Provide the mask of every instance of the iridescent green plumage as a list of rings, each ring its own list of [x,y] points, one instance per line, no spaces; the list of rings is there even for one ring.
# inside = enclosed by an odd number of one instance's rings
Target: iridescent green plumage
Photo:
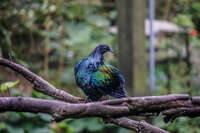
[[[98,89],[98,88],[103,91],[103,92],[112,96],[120,98],[121,97],[125,97],[125,89],[123,87],[125,81],[124,80],[124,79],[120,73],[120,71],[116,68],[114,66],[108,65],[101,65],[96,72],[92,74],[92,76],[91,81],[93,86]]]

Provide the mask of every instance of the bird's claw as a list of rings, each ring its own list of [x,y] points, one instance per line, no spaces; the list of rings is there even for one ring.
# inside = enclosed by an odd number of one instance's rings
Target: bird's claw
[[[89,97],[87,95],[86,97],[84,103],[88,103],[89,101]]]

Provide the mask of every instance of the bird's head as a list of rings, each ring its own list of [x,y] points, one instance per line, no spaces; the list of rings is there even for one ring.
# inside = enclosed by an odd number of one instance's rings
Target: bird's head
[[[104,44],[100,44],[94,49],[93,53],[94,52],[98,53],[103,54],[107,52],[109,52],[114,53],[112,49],[108,46]]]

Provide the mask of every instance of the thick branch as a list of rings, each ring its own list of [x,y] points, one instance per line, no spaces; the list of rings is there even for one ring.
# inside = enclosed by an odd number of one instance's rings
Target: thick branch
[[[99,102],[95,102],[83,104],[75,104],[52,100],[36,99],[32,98],[14,97],[4,97],[0,98],[0,108],[1,112],[8,111],[16,111],[31,112],[35,113],[39,112],[48,113],[52,115],[56,121],[59,121],[68,118],[74,118],[93,117],[97,117],[108,118],[112,117],[116,118],[126,116],[138,115],[148,113],[152,113],[152,115],[156,113],[164,112],[164,115],[171,116],[171,110],[181,111],[184,109],[185,111],[181,113],[185,116],[191,116],[191,112],[196,110],[199,111],[200,106],[198,102],[198,104],[194,104],[190,98],[186,95],[170,95],[166,96],[160,96],[144,97],[126,98]],[[192,116],[199,116],[200,113],[193,114]],[[181,114],[178,116],[182,116]]]
[[[73,104],[73,105],[69,107],[72,109],[74,108],[72,106],[77,105],[82,112],[78,112],[77,114],[73,114],[73,116],[63,109],[63,111],[61,114],[57,115],[55,119],[59,121],[60,120],[67,117],[77,117],[75,118],[90,117],[96,116],[101,117],[112,117],[116,118],[126,116],[138,115],[146,113],[151,113],[153,114],[162,112],[170,109],[177,108],[186,108],[197,107],[198,105],[192,103],[192,102],[188,95],[174,95],[158,96],[138,97],[130,98],[126,98],[111,100],[106,101],[89,103],[85,104]]]
[[[175,118],[181,116],[196,117],[200,115],[200,97],[191,98],[187,95],[167,95],[165,96],[138,97],[132,98],[127,98],[97,102],[82,104],[75,104],[58,101],[52,100],[37,99],[33,98],[15,97],[4,97],[0,98],[0,112],[11,111],[22,112],[26,112],[39,113],[37,112],[46,113],[52,115],[54,120],[59,121],[68,118],[96,117],[109,118],[107,121],[129,129],[136,130],[134,131],[145,133],[151,132],[158,133],[168,133],[161,129],[155,127],[145,122],[140,122],[132,120],[125,118],[115,118],[118,117],[143,114],[148,113],[152,113],[152,115],[156,113],[163,113],[166,117],[164,118]]]
[[[60,100],[65,101],[70,103],[61,102],[57,101],[52,101],[39,99],[27,98],[17,97],[19,98],[0,98],[0,112],[10,111],[27,112],[37,113],[40,112],[51,114],[56,121],[62,120],[66,118],[72,118],[93,117],[95,116],[104,118],[107,117],[106,120],[117,125],[139,132],[146,133],[150,132],[159,133],[167,133],[166,131],[162,130],[144,122],[140,122],[128,119],[129,118],[117,118],[119,117],[133,115],[137,115],[148,112],[153,113],[158,113],[170,109],[182,107],[190,107],[186,106],[189,101],[189,97],[186,95],[177,95],[152,97],[130,98],[125,98],[121,99],[111,100],[101,102],[82,104],[80,104],[81,99],[73,96],[64,91],[58,89],[54,87],[40,77],[30,71],[24,67],[2,58],[0,58],[0,65],[11,68],[13,70],[19,73],[23,76],[29,81],[34,84],[34,89]],[[109,117],[117,117],[115,119]],[[71,103],[78,103],[76,104],[69,104]]]
[[[109,111],[104,112],[100,111],[101,112],[92,112],[102,106],[101,103],[95,103],[94,102],[95,106],[91,105],[89,105],[93,103],[83,104],[71,104],[59,101],[51,100],[47,100],[31,98],[15,97],[4,97],[0,98],[0,112],[10,111],[23,112],[41,113],[45,113],[49,114],[53,116],[56,121],[57,117],[60,119],[60,115],[62,115],[62,119],[67,118],[80,118],[84,115],[80,116],[82,115],[75,116],[78,114],[85,113],[86,116],[93,116],[89,113],[92,113],[94,117],[95,116],[107,116],[111,114],[107,112]],[[146,133],[168,133],[168,132],[161,129],[155,127],[145,122],[140,122],[128,119],[129,118],[120,118],[114,119],[112,118],[106,119],[107,121],[126,128],[133,130],[137,132]],[[92,108],[94,109],[87,109],[89,108],[93,107]]]
[[[46,81],[37,75],[33,73],[27,69],[22,66],[8,60],[1,58],[0,59],[0,65],[2,65],[8,67],[13,70],[19,73],[24,76],[27,80],[34,84],[34,89],[36,89],[38,91],[53,97],[60,100],[73,103],[77,103],[80,102],[81,99],[77,97],[73,96],[66,92],[62,90],[56,88],[51,85]]]
[[[195,117],[200,116],[200,97],[192,97],[191,101],[194,106],[183,107],[179,108],[174,108],[164,111],[163,114],[167,116],[165,117],[164,121],[167,122],[171,120],[172,121],[176,118],[182,116]]]

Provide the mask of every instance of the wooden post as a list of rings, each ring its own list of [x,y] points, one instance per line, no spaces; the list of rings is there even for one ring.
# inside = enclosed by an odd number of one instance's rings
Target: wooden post
[[[140,0],[116,0],[117,7],[118,13],[118,35],[119,57],[119,63],[120,69],[126,80],[126,87],[129,94],[130,95],[143,95],[147,94],[147,65],[145,41],[144,28],[144,22],[146,14],[146,1]]]

